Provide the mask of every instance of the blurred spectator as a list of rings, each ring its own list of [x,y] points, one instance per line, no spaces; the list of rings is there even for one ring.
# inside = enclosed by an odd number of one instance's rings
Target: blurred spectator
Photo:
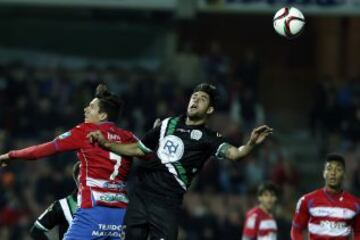
[[[242,58],[240,62],[236,68],[235,73],[235,79],[240,83],[241,89],[250,89],[251,92],[253,92],[255,98],[257,98],[259,75],[261,71],[260,68],[260,64],[258,59],[253,49],[249,48],[245,50],[245,51],[243,59]]]

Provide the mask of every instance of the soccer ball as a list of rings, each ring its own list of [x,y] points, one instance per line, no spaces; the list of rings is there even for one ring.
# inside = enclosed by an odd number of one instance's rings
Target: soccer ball
[[[292,38],[297,37],[301,33],[303,29],[305,24],[305,20],[304,16],[301,11],[296,8],[292,7],[284,7],[277,11],[273,19],[273,26],[276,32],[282,36],[286,37],[287,38]]]

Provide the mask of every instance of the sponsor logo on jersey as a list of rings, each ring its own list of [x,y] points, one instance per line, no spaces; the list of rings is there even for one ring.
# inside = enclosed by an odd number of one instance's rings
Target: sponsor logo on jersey
[[[120,136],[116,134],[108,133],[108,139],[109,141],[113,141],[120,142],[121,141],[121,137]]]
[[[66,132],[58,136],[58,138],[62,140],[63,139],[67,138],[67,137],[71,136],[71,132],[69,131],[67,132]]]
[[[188,129],[177,128],[176,131],[185,133],[189,133],[192,131]]]
[[[125,239],[125,230],[126,226],[124,225],[116,225],[102,224],[98,224],[98,229],[92,231],[92,236],[99,237],[110,237],[122,239]]]
[[[202,131],[198,130],[192,130],[190,136],[190,138],[196,140],[200,140],[203,134]]]
[[[103,185],[103,188],[112,189],[122,190],[123,189],[126,187],[126,183],[122,182],[118,183],[105,182]]]
[[[174,135],[169,135],[160,140],[160,143],[158,149],[157,154],[163,164],[174,162],[175,162],[181,159],[184,153],[184,144],[182,140],[178,137]]]
[[[326,229],[343,229],[347,227],[347,224],[344,222],[337,222],[325,220],[320,222],[320,226]]]
[[[123,194],[118,194],[104,193],[99,196],[99,200],[105,202],[123,202],[127,203],[128,201],[127,197]]]

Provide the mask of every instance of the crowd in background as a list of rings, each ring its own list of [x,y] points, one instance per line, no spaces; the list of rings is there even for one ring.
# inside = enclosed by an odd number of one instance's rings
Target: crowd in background
[[[48,141],[83,121],[83,109],[92,98],[97,84],[104,81],[112,91],[119,94],[125,103],[119,123],[121,127],[128,129],[140,136],[150,128],[155,119],[177,114],[184,114],[191,89],[203,79],[216,85],[220,93],[220,100],[217,113],[211,120],[211,126],[225,135],[231,143],[238,145],[246,141],[249,132],[254,126],[266,122],[266,114],[258,98],[258,79],[261,66],[254,53],[249,48],[241,62],[235,63],[223,54],[218,43],[213,43],[208,54],[201,57],[191,51],[191,46],[185,45],[177,55],[156,69],[148,69],[139,66],[123,67],[116,65],[103,67],[95,66],[74,69],[58,66],[39,66],[17,62],[0,65],[0,151],[4,152],[13,149]],[[212,159],[207,163],[185,199],[181,221],[180,238],[189,240],[208,239],[240,239],[245,212],[256,204],[256,186],[265,181],[273,181],[281,187],[282,195],[276,214],[280,232],[280,239],[289,239],[291,219],[298,195],[299,178],[301,174],[285,151],[283,144],[275,137],[265,142],[262,147],[244,161],[234,162]],[[38,215],[54,200],[68,195],[75,187],[71,175],[71,168],[76,159],[75,153],[66,153],[44,160],[32,162],[16,161],[0,171],[0,239],[29,239],[28,231]],[[356,148],[360,135],[360,116],[359,85],[356,79],[343,88],[338,88],[327,79],[319,83],[314,96],[314,109],[311,115],[312,131],[320,140],[331,139],[327,142],[319,141],[324,152],[335,148],[331,145],[335,140],[336,146],[341,146],[351,160],[350,186],[355,192],[360,193],[360,164],[355,163],[359,155]]]

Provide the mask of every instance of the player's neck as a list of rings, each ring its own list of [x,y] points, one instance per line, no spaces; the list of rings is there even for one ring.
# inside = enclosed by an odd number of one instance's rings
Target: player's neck
[[[334,194],[341,193],[343,191],[341,186],[335,187],[325,186],[325,191],[329,193]]]
[[[265,212],[266,213],[270,215],[272,215],[272,211],[269,210],[264,207],[263,205],[259,204],[259,208]]]
[[[191,119],[188,117],[186,117],[186,119],[185,124],[188,125],[201,125],[205,124],[206,120],[206,118],[198,119]]]

